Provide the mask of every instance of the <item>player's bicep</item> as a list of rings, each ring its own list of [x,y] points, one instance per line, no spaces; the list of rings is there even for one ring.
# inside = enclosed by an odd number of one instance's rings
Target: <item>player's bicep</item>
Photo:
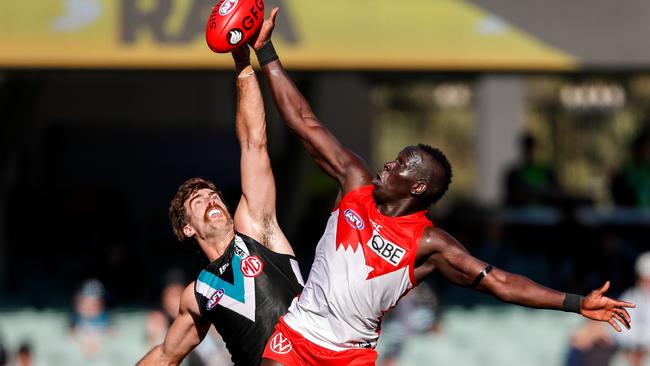
[[[367,166],[361,158],[343,146],[330,131],[317,120],[315,116],[310,116],[305,118],[307,127],[302,134],[308,137],[303,137],[304,145],[318,166],[327,174],[337,180],[340,184],[344,192],[348,192],[370,182]]]
[[[174,321],[167,333],[162,346],[162,351],[164,358],[174,364],[178,363],[198,345],[203,339],[209,329],[210,323],[201,317],[198,309],[198,305],[194,296],[193,284],[185,289],[182,295],[179,314]]]
[[[426,262],[435,267],[443,276],[455,284],[464,287],[471,287],[474,282],[487,264],[479,259],[472,256],[465,247],[448,234],[440,229],[435,229],[436,233],[434,240],[436,249],[429,257]]]
[[[276,187],[269,156],[267,152],[266,146],[262,147],[246,148],[242,147],[240,172],[241,171],[242,200],[245,201],[241,208],[247,210],[248,215],[252,218],[260,218],[264,216],[275,216],[276,204]]]
[[[168,331],[163,344],[163,353],[165,357],[175,363],[179,362],[197,346],[205,336],[210,324],[196,323],[190,314],[179,314]]]
[[[260,210],[254,207],[256,201],[251,202],[246,195],[242,195],[234,216],[234,226],[236,231],[252,238],[273,251],[278,253],[294,255],[293,250],[288,240],[280,228],[275,214],[275,210]]]
[[[234,226],[235,230],[246,235],[254,238],[257,240],[256,236],[252,235],[251,234],[254,229],[248,206],[248,202],[243,194],[235,211],[234,218]]]

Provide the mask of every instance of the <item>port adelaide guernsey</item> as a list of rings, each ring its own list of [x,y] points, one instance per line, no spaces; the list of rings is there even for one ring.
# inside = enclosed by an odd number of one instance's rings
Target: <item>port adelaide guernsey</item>
[[[210,321],[222,337],[235,365],[259,365],[265,345],[281,315],[285,314],[291,302],[301,291],[304,284],[299,270],[298,263],[293,256],[273,252],[255,240],[238,232],[224,254],[201,271],[195,283],[195,294],[202,316]]]

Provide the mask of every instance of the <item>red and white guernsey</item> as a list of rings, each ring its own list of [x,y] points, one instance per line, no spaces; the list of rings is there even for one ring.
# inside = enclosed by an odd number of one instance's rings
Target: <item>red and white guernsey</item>
[[[372,196],[373,186],[364,186],[345,195],[336,210],[332,212],[323,235],[317,246],[314,260],[308,280],[299,298],[294,299],[284,319],[287,325],[315,344],[334,351],[341,351],[352,348],[374,348],[378,339],[381,320],[384,312],[396,305],[399,298],[416,285],[413,270],[420,239],[425,228],[433,224],[425,217],[425,211],[399,217],[384,216],[377,210]]]

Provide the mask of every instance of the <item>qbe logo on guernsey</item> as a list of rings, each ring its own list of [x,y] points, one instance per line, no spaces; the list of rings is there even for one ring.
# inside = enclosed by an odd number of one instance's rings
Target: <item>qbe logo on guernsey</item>
[[[370,248],[383,259],[387,262],[396,267],[401,261],[406,251],[401,247],[396,244],[390,242],[385,239],[375,232],[374,231],[372,238],[367,242],[367,246]]]

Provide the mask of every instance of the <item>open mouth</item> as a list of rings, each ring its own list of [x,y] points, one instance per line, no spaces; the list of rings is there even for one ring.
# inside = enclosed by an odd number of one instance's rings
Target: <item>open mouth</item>
[[[211,206],[206,210],[205,217],[209,219],[214,218],[219,216],[223,216],[223,212],[220,207]]]

